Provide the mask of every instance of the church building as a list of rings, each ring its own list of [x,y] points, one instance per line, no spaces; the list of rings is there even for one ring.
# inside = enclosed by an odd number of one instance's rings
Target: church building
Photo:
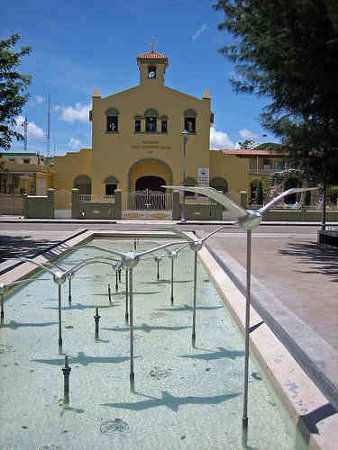
[[[207,88],[200,99],[165,86],[165,73],[169,64],[167,56],[152,50],[137,57],[140,80],[138,85],[124,91],[102,98],[96,88],[92,98],[92,108],[88,116],[92,124],[92,149],[82,149],[78,152],[55,158],[55,180],[54,184],[56,189],[70,189],[77,186],[82,194],[112,195],[116,189],[132,192],[146,189],[160,191],[165,184],[182,184],[183,144],[182,130],[189,132],[186,146],[186,183],[192,185],[197,184],[199,177],[208,177],[209,165],[209,149],[210,127],[213,117],[210,107],[211,100]]]
[[[213,114],[211,110],[211,99],[207,88],[201,99],[165,86],[165,75],[169,62],[167,56],[155,51],[139,54],[137,61],[139,72],[139,85],[103,98],[96,87],[92,99],[92,107],[89,113],[89,119],[92,123],[92,148],[84,148],[79,151],[55,157],[53,185],[55,189],[70,192],[72,188],[78,188],[80,193],[94,196],[98,199],[104,197],[113,195],[116,189],[130,193],[138,191],[165,191],[163,185],[182,184],[184,166],[186,185],[209,185],[223,192],[234,194],[234,199],[238,200],[241,191],[246,191],[250,199],[254,198],[258,186],[265,186],[268,179],[273,172],[280,169],[281,157],[278,153],[265,150],[235,150],[223,149],[215,152],[210,149],[210,128],[213,124]],[[183,131],[187,132],[184,158],[184,138]]]

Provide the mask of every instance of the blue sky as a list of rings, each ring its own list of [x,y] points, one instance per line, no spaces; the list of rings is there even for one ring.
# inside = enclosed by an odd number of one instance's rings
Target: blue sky
[[[175,0],[167,1],[107,0],[29,1],[18,0],[14,2],[2,2],[0,8],[1,26],[0,39],[4,39],[17,32],[22,36],[17,47],[28,45],[32,47],[31,55],[24,57],[20,73],[33,74],[33,79],[29,90],[31,98],[24,108],[23,115],[28,118],[28,151],[38,150],[45,155],[45,132],[47,120],[47,93],[51,94],[51,147],[58,154],[79,150],[79,146],[91,146],[91,126],[87,119],[92,94],[96,86],[103,97],[138,84],[139,74],[136,59],[137,55],[150,50],[149,40],[153,38],[157,41],[156,50],[165,54],[169,59],[169,66],[166,72],[166,85],[200,98],[208,87],[212,99],[212,109],[215,114],[215,126],[211,131],[212,148],[235,146],[237,142],[252,137],[258,142],[275,140],[272,135],[263,136],[266,131],[260,126],[259,115],[267,100],[248,95],[234,93],[229,82],[234,67],[217,50],[232,39],[223,31],[218,31],[217,26],[222,20],[222,13],[214,11],[211,0]],[[11,149],[20,151],[23,147],[22,143],[14,143]],[[22,118],[18,117],[19,129]]]

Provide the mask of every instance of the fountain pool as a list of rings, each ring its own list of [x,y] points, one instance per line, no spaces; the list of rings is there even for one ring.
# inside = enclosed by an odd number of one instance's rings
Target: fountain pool
[[[174,306],[170,300],[170,259],[162,258],[159,277],[157,281],[157,267],[153,257],[140,262],[134,271],[135,386],[131,390],[129,380],[129,327],[125,323],[125,275],[123,271],[118,291],[111,289],[111,304],[108,298],[107,285],[115,286],[115,273],[108,265],[91,265],[78,272],[72,281],[72,304],[68,304],[67,283],[62,289],[62,320],[63,344],[61,353],[57,344],[58,324],[57,287],[46,273],[39,274],[34,281],[13,293],[5,302],[5,319],[0,331],[0,400],[0,448],[13,449],[110,449],[114,447],[129,449],[180,449],[306,449],[305,443],[256,361],[250,360],[249,399],[249,425],[247,435],[242,434],[241,418],[243,398],[244,339],[209,279],[202,265],[198,264],[196,347],[191,346],[193,267],[194,253],[187,248],[175,261]],[[99,251],[83,247],[57,262],[64,268],[85,258],[101,255]],[[133,244],[131,240],[96,239],[90,243],[119,251],[131,251]],[[70,375],[69,404],[63,402],[63,373],[65,355],[69,355]],[[95,338],[95,307],[100,314],[99,337]],[[139,242],[138,250],[155,247],[144,239]]]

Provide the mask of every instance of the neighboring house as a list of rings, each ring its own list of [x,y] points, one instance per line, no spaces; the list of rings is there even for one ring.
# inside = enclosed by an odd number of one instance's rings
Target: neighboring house
[[[285,154],[273,150],[237,149],[221,149],[217,151],[210,151],[210,185],[218,190],[225,192],[230,192],[239,194],[242,191],[247,191],[249,202],[253,202],[262,203],[263,190],[269,185],[271,176],[273,173],[282,171],[286,169]]]
[[[51,168],[45,166],[43,158],[36,152],[20,152],[4,151],[0,153],[0,193],[5,194],[17,194],[40,195],[47,195],[47,189],[53,186],[53,176]]]

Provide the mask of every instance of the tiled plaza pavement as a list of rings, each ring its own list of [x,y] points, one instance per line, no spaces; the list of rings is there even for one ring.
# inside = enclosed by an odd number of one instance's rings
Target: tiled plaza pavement
[[[253,249],[252,264],[253,283],[252,290],[253,303],[263,317],[297,360],[337,407],[338,399],[337,389],[338,381],[338,249],[319,249],[316,244],[318,226],[304,226],[290,225],[286,226],[264,225],[253,233],[252,242]],[[126,230],[149,230],[160,227],[158,223],[124,222],[115,224],[63,223],[0,223],[0,256],[4,259],[18,254],[31,256],[83,229]],[[244,232],[239,232],[236,227],[229,225],[224,231],[209,240],[209,247],[237,285],[243,290],[245,283],[245,254],[246,240]],[[188,224],[178,226],[181,230],[201,232],[214,229],[216,225]]]

